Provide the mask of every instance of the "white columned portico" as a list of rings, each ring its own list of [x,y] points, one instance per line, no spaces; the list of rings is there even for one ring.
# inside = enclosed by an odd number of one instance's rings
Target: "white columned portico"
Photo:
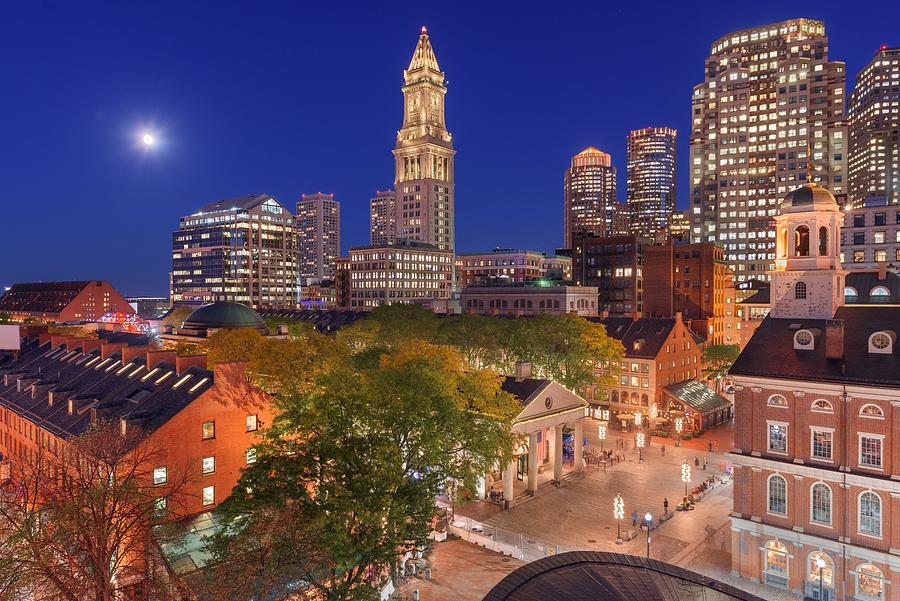
[[[583,472],[583,441],[584,437],[583,424],[583,419],[579,419],[575,421],[574,428],[574,467],[576,472]]]
[[[563,464],[562,460],[563,456],[563,428],[564,424],[558,424],[553,427],[553,472],[555,480],[561,480],[563,473]]]
[[[528,491],[533,492],[537,492],[538,476],[537,468],[538,446],[538,431],[534,431],[529,433],[528,463],[527,488]]]

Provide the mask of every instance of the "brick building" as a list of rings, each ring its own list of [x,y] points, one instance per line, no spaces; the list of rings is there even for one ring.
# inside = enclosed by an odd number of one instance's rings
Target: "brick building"
[[[7,313],[15,320],[32,320],[44,323],[63,323],[99,320],[107,312],[120,312],[133,313],[134,309],[124,297],[106,281],[92,280],[87,281],[21,283],[15,284],[0,297],[0,313]]]
[[[609,387],[606,398],[595,398],[593,390],[587,390],[586,396],[597,409],[610,410],[612,420],[616,421],[616,414],[632,414],[637,411],[649,416],[652,405],[656,404],[660,410],[664,399],[663,390],[665,386],[702,377],[702,341],[687,326],[678,313],[672,318],[609,318],[597,320],[606,327],[607,334],[623,343],[625,354],[616,376],[617,382]]]
[[[900,546],[900,439],[893,438],[900,429],[900,363],[896,339],[900,321],[900,308],[889,305],[845,305],[845,274],[840,265],[839,229],[842,217],[834,197],[822,187],[809,183],[786,196],[776,223],[776,266],[772,276],[771,308],[730,371],[735,383],[735,442],[731,457],[735,470],[734,505],[732,515],[732,571],[742,577],[817,598],[821,579],[824,599],[897,599],[900,594],[900,563],[896,551]]]
[[[123,431],[135,427],[149,432],[148,443],[164,449],[148,485],[164,490],[177,470],[188,469],[193,476],[183,491],[189,494],[182,512],[191,514],[212,509],[228,496],[240,477],[240,470],[256,458],[251,448],[257,441],[258,430],[272,422],[268,395],[249,383],[242,364],[218,364],[208,370],[205,355],[179,356],[172,350],[153,350],[145,346],[129,346],[125,343],[42,333],[28,336],[18,357],[0,367],[0,466],[5,477],[16,478],[18,463],[29,461],[39,449],[61,456],[68,442],[101,418],[115,422]]]
[[[468,286],[479,284],[485,280],[500,278],[516,283],[520,283],[544,278],[557,279],[566,279],[571,276],[571,257],[550,256],[540,251],[522,249],[514,249],[498,247],[488,252],[460,253],[455,260],[457,288],[462,289]]]
[[[863,203],[859,206],[847,208],[841,233],[841,242],[843,250],[841,260],[846,269],[869,268],[876,268],[881,265],[900,268],[900,205],[867,204]]]
[[[597,288],[591,287],[560,285],[530,285],[523,283],[516,285],[471,286],[461,290],[461,308],[464,313],[486,315],[510,315],[519,316],[546,313],[554,314],[573,313],[583,316],[597,316]]]
[[[651,239],[633,236],[614,236],[610,237],[590,237],[576,238],[574,242],[572,267],[573,279],[578,286],[592,286],[598,288],[598,307],[602,316],[605,312],[608,316],[637,318],[644,315],[643,297],[644,293],[644,262],[645,248],[653,243]]]
[[[725,260],[724,248],[716,243],[670,244],[644,247],[644,315],[668,317],[680,312],[683,318],[696,333],[714,344],[730,344],[731,334],[726,327],[727,318],[734,313],[733,300],[727,293],[727,288],[733,285],[733,275]]]

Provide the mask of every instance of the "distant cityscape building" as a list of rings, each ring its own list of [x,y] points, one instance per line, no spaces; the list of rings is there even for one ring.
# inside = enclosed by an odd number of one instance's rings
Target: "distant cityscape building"
[[[396,210],[396,194],[394,190],[376,191],[376,196],[370,199],[370,245],[393,244],[396,240],[397,215]]]
[[[648,238],[629,236],[583,238],[576,240],[573,250],[573,279],[576,285],[598,287],[598,309],[601,316],[631,317],[638,318],[643,315],[644,275],[644,249],[654,242]]]
[[[461,290],[461,306],[463,312],[469,314],[523,316],[544,313],[555,314],[574,313],[581,316],[597,316],[598,288],[555,284],[543,285],[537,282],[520,282],[515,284],[491,285],[473,285]]]
[[[656,237],[670,226],[672,214],[676,205],[676,141],[677,133],[675,129],[662,127],[651,127],[631,131],[627,138],[627,198],[629,221],[629,233],[639,236]]]
[[[136,313],[143,319],[154,319],[159,317],[168,311],[171,306],[169,298],[163,297],[127,297],[128,302]]]
[[[612,164],[610,155],[593,147],[589,147],[574,156],[564,174],[564,246],[569,249],[574,248],[575,239],[581,236],[612,236],[616,228],[613,220],[616,203],[616,170]]]
[[[686,242],[690,242],[690,231],[691,227],[690,212],[688,209],[683,211],[675,211],[672,215],[669,226],[668,234],[672,239]]]
[[[350,248],[348,271],[349,293],[345,298],[342,292],[343,281],[338,285],[337,296],[339,302],[346,298],[351,309],[369,309],[382,305],[396,303],[414,303],[432,307],[438,302],[448,300],[453,286],[453,252],[448,249],[440,249],[430,244],[407,240],[399,240],[396,245],[373,245]]]
[[[644,315],[656,317],[671,317],[679,313],[692,330],[712,344],[737,344],[737,339],[733,290],[733,274],[724,259],[724,250],[717,244],[711,243],[671,244],[646,246],[644,250]],[[730,286],[732,293],[730,297],[727,292]]]
[[[213,202],[203,206],[195,213],[181,218],[179,229],[173,233],[171,291],[172,304],[200,304],[217,300],[234,301],[255,307],[294,307],[297,281],[297,239],[293,214],[269,194],[256,194]]]
[[[134,312],[128,301],[106,281],[94,280],[82,281],[19,283],[13,285],[0,296],[0,313],[6,313],[14,320],[21,321],[28,320],[43,323],[60,323],[90,321],[98,321],[105,313],[118,312],[130,313]]]
[[[340,254],[340,204],[332,194],[315,193],[317,194],[303,194],[296,205],[296,224],[298,251],[298,271],[301,284],[306,285],[311,280],[334,280],[334,261]]]
[[[456,266],[457,288],[461,289],[490,279],[499,278],[506,279],[510,282],[518,283],[545,278],[561,280],[571,278],[571,257],[548,256],[543,252],[531,250],[502,248],[498,247],[489,252],[475,252],[458,254],[455,262]]]
[[[409,66],[404,72],[404,114],[402,128],[398,131],[395,149],[396,238],[416,240],[431,244],[442,250],[454,250],[454,151],[451,135],[445,126],[445,75],[440,69],[424,26]]]
[[[900,205],[896,204],[889,205],[877,204],[873,206],[866,205],[853,208],[847,207],[843,216],[843,226],[841,230],[841,262],[844,267],[850,269],[876,268],[881,265],[896,267],[900,266]]]
[[[728,33],[712,43],[705,65],[705,80],[693,89],[693,118],[690,145],[692,241],[715,241],[724,246],[728,263],[734,268],[736,280],[764,279],[775,262],[775,233],[772,220],[777,213],[782,196],[812,178],[833,191],[840,199],[846,192],[845,66],[843,62],[828,60],[828,39],[823,21],[800,18]]]
[[[882,46],[869,63],[857,74],[855,87],[850,97],[849,108],[849,175],[848,196],[851,206],[860,206],[867,202],[879,202],[883,204],[900,204],[900,48],[889,48]]]

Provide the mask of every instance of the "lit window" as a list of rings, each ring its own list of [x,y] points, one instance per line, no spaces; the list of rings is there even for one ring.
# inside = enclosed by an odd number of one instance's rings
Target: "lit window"
[[[811,406],[811,410],[815,412],[822,412],[833,413],[833,405],[828,401],[824,399],[816,399]]]
[[[207,486],[202,489],[202,506],[208,506],[214,504],[215,500],[215,486]]]
[[[161,466],[153,468],[153,484],[156,485],[166,484],[167,480],[167,466]]]
[[[865,404],[860,410],[860,416],[867,418],[884,418],[884,414],[880,407],[876,405],[872,404]]]
[[[765,567],[764,571],[766,584],[774,585],[782,587],[787,587],[788,583],[788,556],[786,546],[778,540],[773,540],[766,543],[765,548]]]
[[[814,552],[809,555],[809,568],[807,580],[813,583],[817,586],[821,576],[821,581],[824,586],[833,587],[833,574],[834,567],[833,562],[828,555],[822,552]],[[820,558],[824,565],[820,570],[818,565]]]
[[[786,399],[783,395],[775,394],[769,397],[768,401],[768,405],[773,406],[787,406],[788,404]]]
[[[879,599],[883,598],[884,581],[881,570],[872,564],[863,564],[858,567],[856,571],[857,579],[857,586],[856,597],[863,599]]]
[[[202,471],[203,475],[215,473],[215,459],[214,455],[209,457],[204,457],[202,460]]]
[[[202,424],[202,439],[207,440],[215,438],[215,421],[209,421]]]

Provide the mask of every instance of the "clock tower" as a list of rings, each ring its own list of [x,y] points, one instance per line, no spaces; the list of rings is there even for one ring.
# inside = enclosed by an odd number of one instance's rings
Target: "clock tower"
[[[404,111],[402,128],[398,131],[395,149],[396,238],[416,240],[432,244],[442,249],[454,250],[454,179],[453,160],[455,155],[451,135],[446,129],[444,106],[446,90],[445,75],[440,69],[425,27],[423,28],[409,66],[404,72]]]

